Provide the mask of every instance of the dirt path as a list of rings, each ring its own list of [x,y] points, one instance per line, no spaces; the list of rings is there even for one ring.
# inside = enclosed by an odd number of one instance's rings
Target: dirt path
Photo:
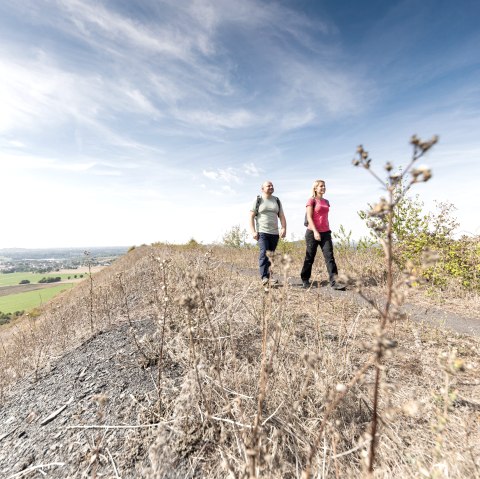
[[[434,326],[437,328],[450,330],[462,334],[466,334],[476,336],[480,336],[480,319],[479,315],[475,313],[471,316],[460,315],[434,305],[421,305],[406,302],[401,309],[408,314],[409,319],[419,323],[426,323]],[[358,302],[366,304],[364,300],[353,290],[341,291],[336,291],[330,288],[327,281],[315,282],[313,286],[310,290],[301,290],[302,282],[297,276],[289,276],[287,280],[289,285],[294,288],[307,294],[313,294],[318,293],[327,297],[348,297],[353,299]],[[258,276],[258,270],[250,268],[241,268],[230,263],[229,268],[237,271],[242,274],[254,277]],[[373,298],[381,303],[383,297],[372,291]],[[274,276],[281,282],[284,279],[280,276]],[[277,287],[282,287],[280,283]]]
[[[447,329],[462,334],[480,336],[480,317],[469,317],[453,313],[436,306],[431,305],[425,306],[407,302],[403,304],[402,309],[408,316],[411,320],[421,323],[427,323],[441,329]],[[367,303],[356,292],[347,290],[343,292],[334,290],[329,287],[328,282],[324,282],[316,287],[322,295],[339,297],[344,296],[352,298],[360,302]],[[295,287],[301,287],[301,281],[294,278],[289,278],[289,284]],[[378,304],[381,304],[383,299],[381,295],[373,295]]]

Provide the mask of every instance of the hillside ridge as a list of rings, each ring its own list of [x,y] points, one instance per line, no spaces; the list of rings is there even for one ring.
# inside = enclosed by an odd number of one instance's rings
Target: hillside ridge
[[[294,287],[273,289],[265,295],[254,273],[254,256],[234,257],[245,253],[221,249],[215,251],[160,247],[136,248],[94,276],[92,286],[87,280],[51,304],[40,319],[5,340],[2,361],[6,370],[0,410],[0,477],[85,477],[160,478],[245,476],[250,467],[247,451],[252,446],[255,418],[260,414],[257,442],[258,477],[295,477],[308,460],[308,445],[315,447],[315,431],[335,384],[347,383],[367,360],[375,316],[348,291],[346,295],[321,287],[307,291]],[[470,457],[480,457],[479,428],[468,422],[479,406],[478,337],[459,335],[407,320],[395,326],[396,347],[386,365],[391,392],[381,407],[401,416],[401,422],[392,422],[394,437],[386,417],[378,454],[378,475],[414,476],[419,461],[429,467],[432,424],[438,413],[433,393],[445,385],[437,355],[443,350],[460,355],[465,370],[450,378],[457,394],[451,405],[442,447],[453,478],[467,477],[477,467]],[[335,462],[342,477],[361,477],[362,436],[369,422],[369,399],[372,377],[368,369],[333,417],[324,440],[336,437],[335,453],[318,449],[312,466]],[[258,397],[262,390],[262,370],[268,374],[262,409],[258,411]],[[467,432],[470,450],[461,461],[454,459],[464,445]],[[413,400],[424,419],[404,411]],[[402,438],[394,454],[390,444],[395,437]],[[244,273],[232,264],[249,265]],[[264,356],[272,366],[264,370]]]

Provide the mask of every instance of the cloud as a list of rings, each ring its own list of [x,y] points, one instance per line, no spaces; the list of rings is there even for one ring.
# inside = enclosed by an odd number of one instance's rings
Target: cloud
[[[75,161],[66,163],[61,160],[54,158],[47,158],[38,156],[17,154],[0,153],[0,159],[2,163],[2,171],[15,170],[25,170],[29,171],[34,170],[53,170],[60,171],[81,172],[91,170],[96,166],[96,162],[92,161]]]
[[[243,170],[245,174],[249,176],[258,177],[260,173],[263,170],[259,170],[252,162],[248,163],[243,165]]]
[[[176,114],[177,118],[183,122],[197,125],[201,124],[203,128],[211,128],[215,129],[220,128],[228,128],[233,129],[251,127],[258,123],[258,119],[251,113],[243,109],[214,113],[216,112],[198,110],[196,111],[177,111]]]
[[[177,58],[187,60],[192,46],[189,36],[185,37],[176,28],[169,28],[164,24],[159,28],[154,28],[146,22],[142,23],[136,22],[116,12],[112,9],[107,9],[103,5],[86,1],[70,0],[59,2],[66,14],[63,27],[69,29],[69,21],[74,24],[77,35],[97,46],[101,38],[104,48],[109,46],[109,42],[116,43],[120,42],[130,44],[136,48]]]
[[[226,169],[217,169],[203,170],[202,173],[205,177],[213,181],[220,181],[228,183],[242,183],[245,176],[254,177],[258,177],[261,170],[252,162],[243,164],[241,168],[236,168],[230,167]]]
[[[233,182],[240,183],[240,178],[236,169],[232,168],[227,169],[203,170],[203,175],[211,180],[216,181],[221,181],[229,183]]]
[[[52,128],[74,122],[84,127],[82,148],[89,144],[88,137],[102,137],[118,146],[139,149],[159,144],[153,134],[195,138],[204,134],[221,141],[230,134],[243,131],[245,135],[263,136],[293,130],[319,122],[330,116],[336,117],[357,112],[359,105],[365,103],[365,81],[358,75],[351,75],[352,66],[342,71],[333,63],[333,53],[342,55],[336,44],[336,28],[326,20],[312,19],[300,12],[279,4],[248,0],[240,4],[231,0],[200,0],[184,3],[170,0],[147,2],[139,9],[82,0],[57,0],[45,11],[32,2],[16,7],[18,15],[40,28],[50,28],[57,36],[55,44],[42,42],[36,48],[35,38],[13,58],[8,58],[8,47],[0,54],[7,71],[0,71],[0,99],[5,106],[0,114],[0,131],[7,131],[38,128],[40,118]],[[313,59],[302,50],[315,54]],[[130,125],[124,123],[128,114]]]
[[[291,130],[300,128],[309,124],[314,120],[315,120],[316,116],[312,110],[313,109],[309,108],[305,111],[295,111],[290,113],[286,113],[281,119],[280,124],[283,130]]]

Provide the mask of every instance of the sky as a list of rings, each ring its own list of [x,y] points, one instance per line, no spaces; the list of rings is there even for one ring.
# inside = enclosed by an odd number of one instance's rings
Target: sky
[[[272,180],[287,217],[287,239],[303,238],[305,204],[315,179],[325,179],[330,203],[330,227],[336,232],[341,226],[356,239],[369,233],[357,212],[383,195],[380,185],[364,170],[351,166],[357,145],[361,144],[369,151],[374,169],[382,176],[385,162],[404,167],[411,157],[410,137],[413,133],[425,139],[439,134],[439,143],[420,161],[433,169],[433,179],[412,189],[425,204],[425,211],[435,211],[435,201],[454,203],[460,234],[480,235],[477,194],[480,188],[480,3],[476,0],[370,1],[296,0],[0,0],[0,248],[127,246],[154,242],[183,243],[191,238],[204,243],[219,242],[234,225],[249,230],[249,211],[264,180]]]

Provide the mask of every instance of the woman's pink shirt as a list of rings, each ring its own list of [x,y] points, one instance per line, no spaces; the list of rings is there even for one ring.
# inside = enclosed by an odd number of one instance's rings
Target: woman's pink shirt
[[[313,221],[318,232],[326,232],[330,230],[328,219],[328,215],[330,207],[326,200],[322,198],[320,200],[312,198],[309,198],[307,202],[306,206],[313,206],[312,218],[313,216]],[[308,229],[312,229],[309,226]]]

